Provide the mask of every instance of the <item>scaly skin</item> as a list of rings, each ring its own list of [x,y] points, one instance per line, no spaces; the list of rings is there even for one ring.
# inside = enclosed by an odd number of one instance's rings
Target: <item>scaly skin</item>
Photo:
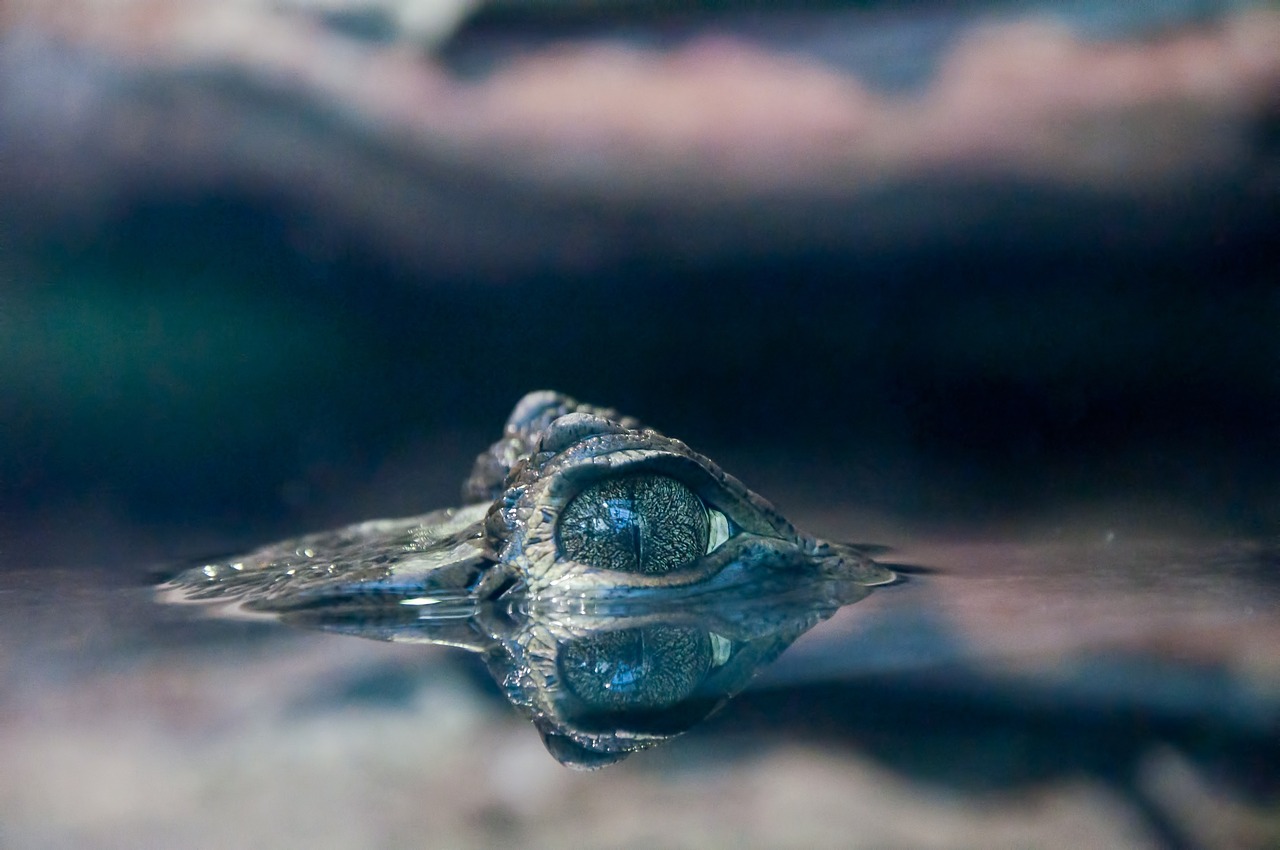
[[[478,458],[463,491],[472,504],[399,520],[379,520],[281,542],[233,560],[187,570],[165,586],[164,595],[184,601],[236,602],[241,609],[279,615],[285,622],[385,640],[447,644],[480,652],[511,701],[535,722],[552,753],[565,764],[595,768],[679,734],[742,689],[759,667],[776,657],[803,632],[895,575],[856,547],[822,541],[799,532],[767,502],[689,447],[607,409],[586,406],[558,393],[530,393],[516,407],[500,440]],[[693,534],[696,551],[650,570],[609,569],[570,558],[560,529],[567,521],[588,548],[638,560],[642,552],[674,552],[667,531]],[[623,482],[640,480],[650,500],[642,503]],[[566,508],[581,496],[580,508],[566,516]]]

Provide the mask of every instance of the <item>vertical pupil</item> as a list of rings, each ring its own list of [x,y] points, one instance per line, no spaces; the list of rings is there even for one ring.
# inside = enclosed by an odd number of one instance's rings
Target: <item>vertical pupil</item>
[[[602,481],[584,490],[569,503],[561,514],[557,529],[558,544],[563,557],[595,567],[622,572],[658,574],[677,569],[706,553],[709,535],[709,518],[701,499],[686,486],[671,477],[649,474],[633,474]]]

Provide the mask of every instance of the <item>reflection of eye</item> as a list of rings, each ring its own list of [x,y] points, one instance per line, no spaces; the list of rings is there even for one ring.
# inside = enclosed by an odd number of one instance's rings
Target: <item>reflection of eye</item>
[[[699,629],[657,625],[614,631],[578,640],[563,646],[558,659],[560,673],[568,690],[593,708],[612,711],[658,709],[675,705],[691,695],[712,667],[719,661],[715,637]]]
[[[628,573],[663,574],[679,568],[717,548],[729,535],[728,521],[721,512],[706,507],[700,498],[684,484],[671,477],[651,474],[631,474],[599,482],[582,491],[565,507],[559,519],[557,534],[561,554],[568,559],[599,568]]]

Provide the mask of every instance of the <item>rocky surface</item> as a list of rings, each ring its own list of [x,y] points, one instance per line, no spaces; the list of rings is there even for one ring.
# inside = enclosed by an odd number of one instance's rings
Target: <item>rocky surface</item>
[[[991,224],[1019,220],[1009,193],[1043,200],[1034,238],[1058,244],[1088,235],[1168,246],[1196,225],[1246,227],[1275,196],[1275,154],[1268,133],[1280,87],[1280,17],[1273,9],[1226,6],[1179,23],[1157,13],[1105,40],[1088,30],[1089,13],[1053,17],[1014,5],[962,15],[920,14],[940,24],[899,32],[882,9],[834,19],[822,39],[786,16],[771,38],[768,19],[745,31],[733,15],[636,23],[629,30],[547,39],[544,30],[466,28],[446,44],[393,27],[394,39],[368,40],[332,23],[341,3],[84,0],[54,4],[11,0],[0,13],[4,210],[28,234],[75,221],[91,224],[149,198],[214,193],[246,196],[284,209],[317,250],[353,244],[441,274],[470,277],[598,268],[648,257],[702,262],[740,255],[992,239]],[[923,78],[909,90],[885,90],[866,80],[868,63],[828,62],[821,46],[876,29],[893,33]],[[453,43],[487,45],[482,73],[459,73],[441,50]],[[412,18],[412,9],[458,4],[387,3],[393,20]],[[1002,188],[975,204],[974,185]],[[1111,233],[1085,219],[1103,212]],[[378,3],[345,7],[378,15]]]

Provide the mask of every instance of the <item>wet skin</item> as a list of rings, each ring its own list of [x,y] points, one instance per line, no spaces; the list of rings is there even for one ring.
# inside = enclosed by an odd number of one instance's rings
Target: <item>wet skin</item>
[[[765,501],[705,457],[628,417],[550,392],[535,392],[519,401],[498,441],[479,457],[463,491],[468,504],[406,519],[373,521],[273,544],[236,559],[195,567],[165,585],[162,596],[170,600],[236,603],[237,609],[274,614],[286,622],[385,640],[452,645],[480,652],[510,700],[534,721],[553,755],[565,763],[586,768],[607,764],[680,733],[712,712],[807,629],[896,576],[857,547],[818,540],[797,530]]]

